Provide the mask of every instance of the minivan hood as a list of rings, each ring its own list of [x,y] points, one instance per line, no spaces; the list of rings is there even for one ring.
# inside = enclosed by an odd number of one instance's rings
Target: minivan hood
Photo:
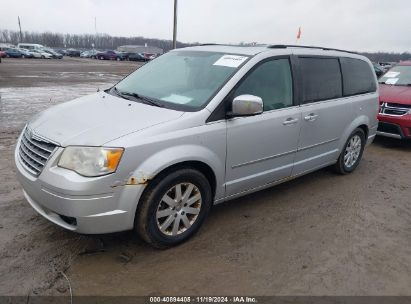
[[[122,136],[156,125],[178,118],[184,114],[183,112],[162,108],[120,98],[102,92],[76,99],[53,107],[39,114],[29,123],[28,127],[38,135],[62,146],[73,145],[80,145],[99,146]]]
[[[400,86],[390,85],[380,84],[380,92],[379,90],[380,98],[380,102],[388,102],[393,103],[406,104],[411,105],[411,86]]]

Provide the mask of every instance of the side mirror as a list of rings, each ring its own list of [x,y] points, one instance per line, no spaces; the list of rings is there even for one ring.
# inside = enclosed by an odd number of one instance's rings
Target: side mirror
[[[263,111],[263,102],[261,98],[257,96],[251,95],[240,95],[235,98],[232,102],[232,111],[228,113],[228,116],[249,116],[261,114]]]

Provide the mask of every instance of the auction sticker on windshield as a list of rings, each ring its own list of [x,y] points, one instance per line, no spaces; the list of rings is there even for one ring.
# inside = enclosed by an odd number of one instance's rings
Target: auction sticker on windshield
[[[213,65],[218,66],[232,67],[235,68],[239,67],[242,63],[248,59],[248,57],[247,56],[229,55],[224,55],[216,61]]]
[[[171,102],[178,104],[186,104],[192,101],[192,98],[186,96],[174,94],[171,94],[171,95],[161,98],[163,100]]]

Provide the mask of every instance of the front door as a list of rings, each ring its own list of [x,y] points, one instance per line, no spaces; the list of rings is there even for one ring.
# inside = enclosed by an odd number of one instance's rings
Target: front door
[[[298,144],[301,120],[300,108],[293,102],[293,82],[289,58],[269,59],[256,66],[241,82],[230,96],[230,100],[238,96],[248,94],[257,96],[262,98],[264,105],[264,112],[260,115],[232,118],[227,121],[227,149],[226,172],[226,195],[230,196],[266,185],[273,182],[289,177],[292,171],[294,159]]]

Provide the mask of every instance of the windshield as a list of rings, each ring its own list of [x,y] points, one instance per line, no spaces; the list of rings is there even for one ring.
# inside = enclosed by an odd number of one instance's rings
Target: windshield
[[[411,66],[396,66],[392,68],[385,74],[379,79],[379,83],[398,86],[411,85]]]
[[[175,51],[163,55],[152,61],[146,64],[117,84],[115,88],[120,92],[133,94],[154,99],[163,106],[180,110],[193,111],[197,110],[205,106],[215,94],[249,57],[210,52],[194,51]]]

